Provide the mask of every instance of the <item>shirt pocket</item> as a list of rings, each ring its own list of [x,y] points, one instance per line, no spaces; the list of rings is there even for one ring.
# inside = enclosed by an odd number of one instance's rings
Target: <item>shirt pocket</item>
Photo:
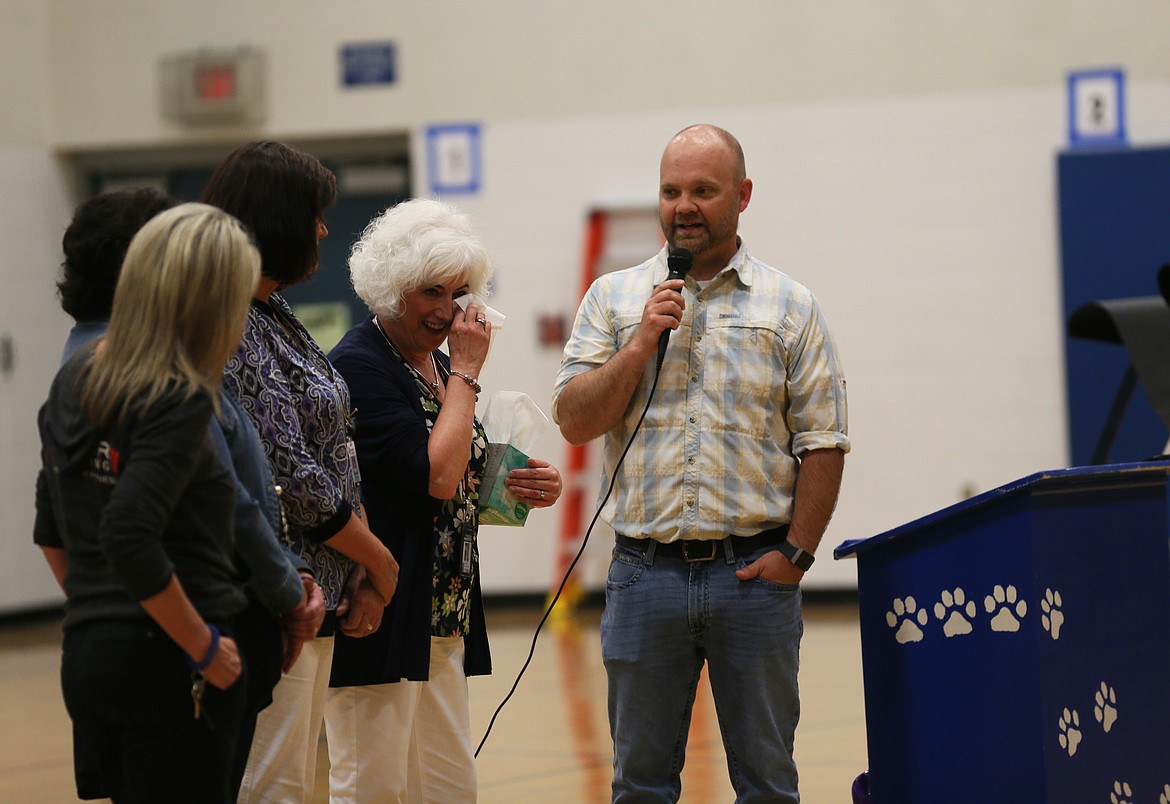
[[[641,323],[642,318],[641,311],[633,312],[620,312],[615,315],[613,322],[616,339],[616,347],[620,349],[633,339]]]
[[[782,322],[765,318],[736,317],[719,319],[708,323],[707,334],[704,388],[711,404],[721,411],[720,418],[729,435],[747,436],[756,440],[772,440],[788,432],[784,419],[787,397]]]

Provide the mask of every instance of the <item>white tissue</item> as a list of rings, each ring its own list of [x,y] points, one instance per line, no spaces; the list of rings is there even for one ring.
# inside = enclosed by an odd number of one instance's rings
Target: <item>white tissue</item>
[[[529,457],[536,448],[540,438],[550,425],[549,420],[536,404],[527,394],[514,391],[497,391],[491,396],[480,419],[489,441],[501,444],[509,444]]]
[[[486,301],[474,293],[468,293],[455,299],[455,301],[465,312],[469,305],[474,303],[480,310],[489,323],[491,323],[493,330],[498,330],[502,328],[506,319],[505,315],[487,305]]]

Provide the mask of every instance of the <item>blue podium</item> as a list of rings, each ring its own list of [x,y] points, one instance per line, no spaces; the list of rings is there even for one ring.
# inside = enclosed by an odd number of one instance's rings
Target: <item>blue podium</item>
[[[833,556],[858,560],[858,582],[871,799],[874,804],[1066,804],[1080,802],[1169,804],[1170,800],[1170,536],[1167,489],[1170,461],[1055,470],[1029,476],[876,536],[840,544]]]

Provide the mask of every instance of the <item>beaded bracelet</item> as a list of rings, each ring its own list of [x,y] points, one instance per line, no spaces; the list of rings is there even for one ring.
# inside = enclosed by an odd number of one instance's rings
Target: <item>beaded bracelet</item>
[[[213,661],[218,651],[221,636],[219,628],[215,624],[209,623],[207,625],[211,633],[211,643],[203,660],[197,663],[190,655],[185,657],[188,665],[191,669],[197,672],[201,672],[207,668]]]
[[[451,370],[450,374],[460,377],[471,387],[477,395],[482,392],[482,387],[476,378],[457,370]]]

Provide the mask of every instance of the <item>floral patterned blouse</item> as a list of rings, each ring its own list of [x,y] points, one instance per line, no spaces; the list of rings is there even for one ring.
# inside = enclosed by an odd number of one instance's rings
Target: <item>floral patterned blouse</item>
[[[479,530],[477,510],[481,478],[487,463],[487,437],[480,421],[476,417],[468,467],[455,498],[439,502],[434,520],[433,558],[432,635],[440,637],[460,637],[468,633],[470,626],[470,598],[471,580],[461,574],[461,537],[467,517],[471,517],[471,532]],[[432,431],[439,414],[441,406],[425,380],[412,370],[425,414],[428,432]],[[477,543],[472,550],[472,577],[479,572],[479,553]]]

